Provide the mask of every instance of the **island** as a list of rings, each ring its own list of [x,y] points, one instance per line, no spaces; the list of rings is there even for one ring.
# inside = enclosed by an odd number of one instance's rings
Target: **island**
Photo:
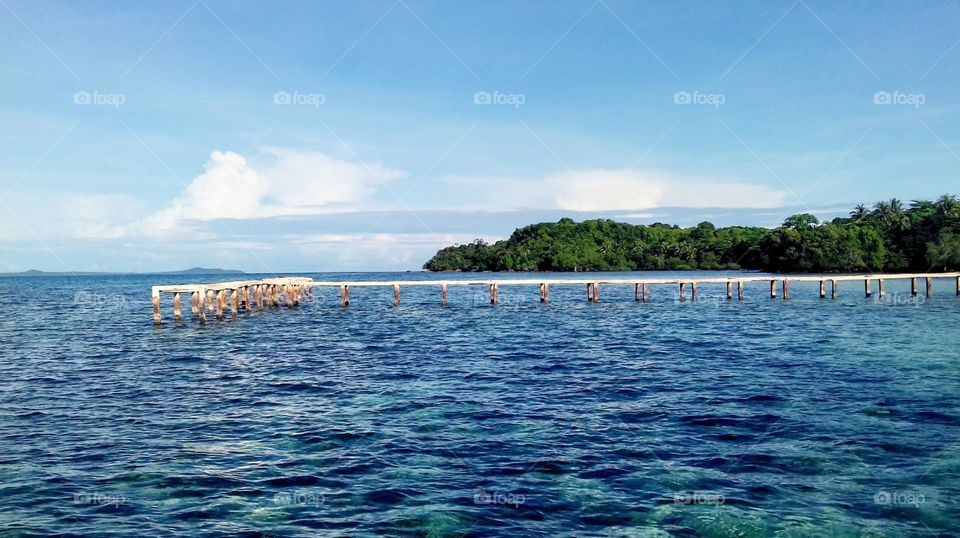
[[[749,269],[781,273],[841,272],[954,271],[960,269],[960,202],[954,195],[944,195],[933,201],[915,200],[907,207],[898,198],[880,202],[869,208],[862,204],[855,206],[849,216],[822,222],[809,213],[793,215],[776,228],[735,226],[719,228],[708,222],[685,228],[668,224],[635,225],[606,219],[580,221],[564,218],[555,223],[540,223],[516,229],[508,239],[489,244],[479,239],[465,245],[453,245],[440,250],[422,266],[430,271],[548,271],[725,270]]]

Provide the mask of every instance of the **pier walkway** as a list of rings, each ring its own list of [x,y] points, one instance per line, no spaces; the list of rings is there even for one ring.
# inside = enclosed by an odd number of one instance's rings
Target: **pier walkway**
[[[954,279],[956,295],[960,296],[960,273],[921,273],[914,274],[806,275],[758,276],[705,278],[635,279],[618,278],[558,279],[502,279],[371,281],[317,281],[304,277],[273,278],[204,284],[165,285],[152,287],[153,320],[157,324],[161,323],[161,293],[173,295],[173,316],[175,320],[182,320],[182,295],[190,296],[192,317],[205,321],[208,313],[222,319],[227,308],[234,315],[241,311],[261,310],[281,306],[296,306],[317,287],[331,287],[340,289],[340,307],[349,306],[349,288],[366,287],[379,287],[392,288],[394,304],[399,305],[401,287],[422,286],[438,288],[441,302],[447,304],[447,290],[449,286],[481,286],[489,288],[490,304],[499,304],[499,287],[525,285],[539,286],[540,302],[548,302],[551,286],[586,285],[588,302],[599,302],[600,286],[634,286],[636,301],[648,302],[650,286],[672,285],[678,286],[680,299],[685,300],[689,287],[691,300],[697,300],[699,286],[706,284],[725,284],[727,300],[743,300],[746,284],[760,282],[769,283],[769,297],[776,298],[779,292],[784,299],[790,299],[790,282],[819,282],[819,297],[827,297],[827,282],[830,287],[830,298],[837,298],[841,282],[862,282],[865,297],[873,296],[873,282],[877,281],[877,294],[883,298],[886,293],[886,282],[892,280],[910,280],[912,296],[918,295],[918,281],[924,280],[926,297],[933,296],[933,279]]]

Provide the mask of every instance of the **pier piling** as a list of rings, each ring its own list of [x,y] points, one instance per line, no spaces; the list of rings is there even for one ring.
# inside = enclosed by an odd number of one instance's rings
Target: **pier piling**
[[[824,280],[820,280],[819,283],[819,294],[820,298],[825,298],[826,296],[825,288],[825,284]]]
[[[782,283],[783,293],[783,299],[788,301],[789,297],[789,281],[785,278]]]
[[[191,292],[191,317],[198,317],[198,312],[199,296],[198,292],[194,291],[195,292]]]
[[[155,324],[160,324],[161,322],[160,297],[160,293],[156,290],[152,295],[153,319]]]
[[[693,281],[695,282],[691,282],[691,297],[692,301],[696,302],[698,299],[698,295],[697,282]]]
[[[681,301],[685,301],[685,283],[680,281],[679,286],[679,300]]]
[[[838,296],[838,284],[837,280],[831,280],[831,298],[835,300]]]
[[[926,277],[926,297],[928,298],[932,298],[933,296],[933,279],[930,277]]]
[[[398,284],[394,284],[393,287],[393,302],[396,307],[400,304],[400,287]]]
[[[441,285],[441,304],[444,306],[448,305],[447,304],[447,284],[445,283]]]
[[[743,281],[738,281],[737,286],[738,301],[742,301],[744,298],[744,285]]]
[[[777,297],[777,293],[776,280],[770,280],[770,295],[771,299],[775,299]]]
[[[539,294],[541,303],[545,303],[549,302],[549,285],[546,283],[539,283]]]
[[[182,314],[181,295],[179,292],[175,292],[173,297],[174,319],[176,321],[180,321],[182,318]]]
[[[913,296],[917,296],[918,294],[917,282],[917,278],[915,277],[911,279],[911,293]]]
[[[878,290],[879,298],[883,299],[885,297],[886,293],[885,284],[885,280],[883,279],[878,279]]]
[[[498,283],[490,283],[490,304],[494,305],[498,304],[499,300],[498,293]]]
[[[864,280],[864,287],[865,297],[869,299],[872,295],[871,283],[871,279],[868,278]]]
[[[349,286],[345,285],[341,285],[340,290],[340,306],[345,307],[349,306]]]
[[[727,300],[732,300],[733,296],[733,286],[732,282],[727,282],[726,285],[726,296]]]

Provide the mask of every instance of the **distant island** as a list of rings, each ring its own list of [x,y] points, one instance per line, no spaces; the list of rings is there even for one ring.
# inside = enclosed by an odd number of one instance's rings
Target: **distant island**
[[[5,273],[0,273],[0,276],[16,276],[20,277],[24,276],[28,277],[33,276],[96,276],[138,274],[180,275],[221,275],[246,274],[242,271],[225,269],[193,267],[185,270],[150,273],[138,273],[96,272],[73,271],[61,272],[51,272],[35,270],[29,270],[21,272]]]
[[[452,246],[439,250],[422,268],[432,271],[562,271],[707,270],[731,270],[746,269],[785,273],[838,272],[954,271],[960,269],[960,201],[953,195],[944,195],[934,201],[915,200],[907,207],[897,198],[877,203],[871,208],[858,204],[847,217],[821,223],[813,214],[800,214],[789,217],[776,229],[737,226],[718,228],[708,222],[687,228],[667,224],[635,225],[604,219],[578,222],[565,218],[555,223],[540,223],[515,230],[508,239],[489,244],[479,239],[469,244]]]

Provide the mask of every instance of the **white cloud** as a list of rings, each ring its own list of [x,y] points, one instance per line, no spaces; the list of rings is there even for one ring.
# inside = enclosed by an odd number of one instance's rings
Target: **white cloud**
[[[676,175],[662,172],[628,169],[590,169],[569,171],[531,180],[449,177],[444,183],[456,191],[448,194],[457,207],[504,210],[521,209],[554,209],[587,212],[610,211],[641,211],[660,207],[717,208],[762,208],[782,206],[788,198],[787,193],[764,185],[726,179]],[[457,192],[469,194],[466,198],[461,195],[457,200]]]
[[[342,161],[321,153],[277,148],[269,148],[263,151],[269,162],[257,169],[244,157],[233,152],[212,151],[204,172],[195,178],[180,195],[173,200],[170,206],[130,225],[127,230],[134,235],[164,235],[183,228],[189,222],[222,219],[243,219],[289,215],[308,215],[350,208],[369,197],[385,182],[404,177],[404,172],[387,168],[378,163],[370,164]]]

